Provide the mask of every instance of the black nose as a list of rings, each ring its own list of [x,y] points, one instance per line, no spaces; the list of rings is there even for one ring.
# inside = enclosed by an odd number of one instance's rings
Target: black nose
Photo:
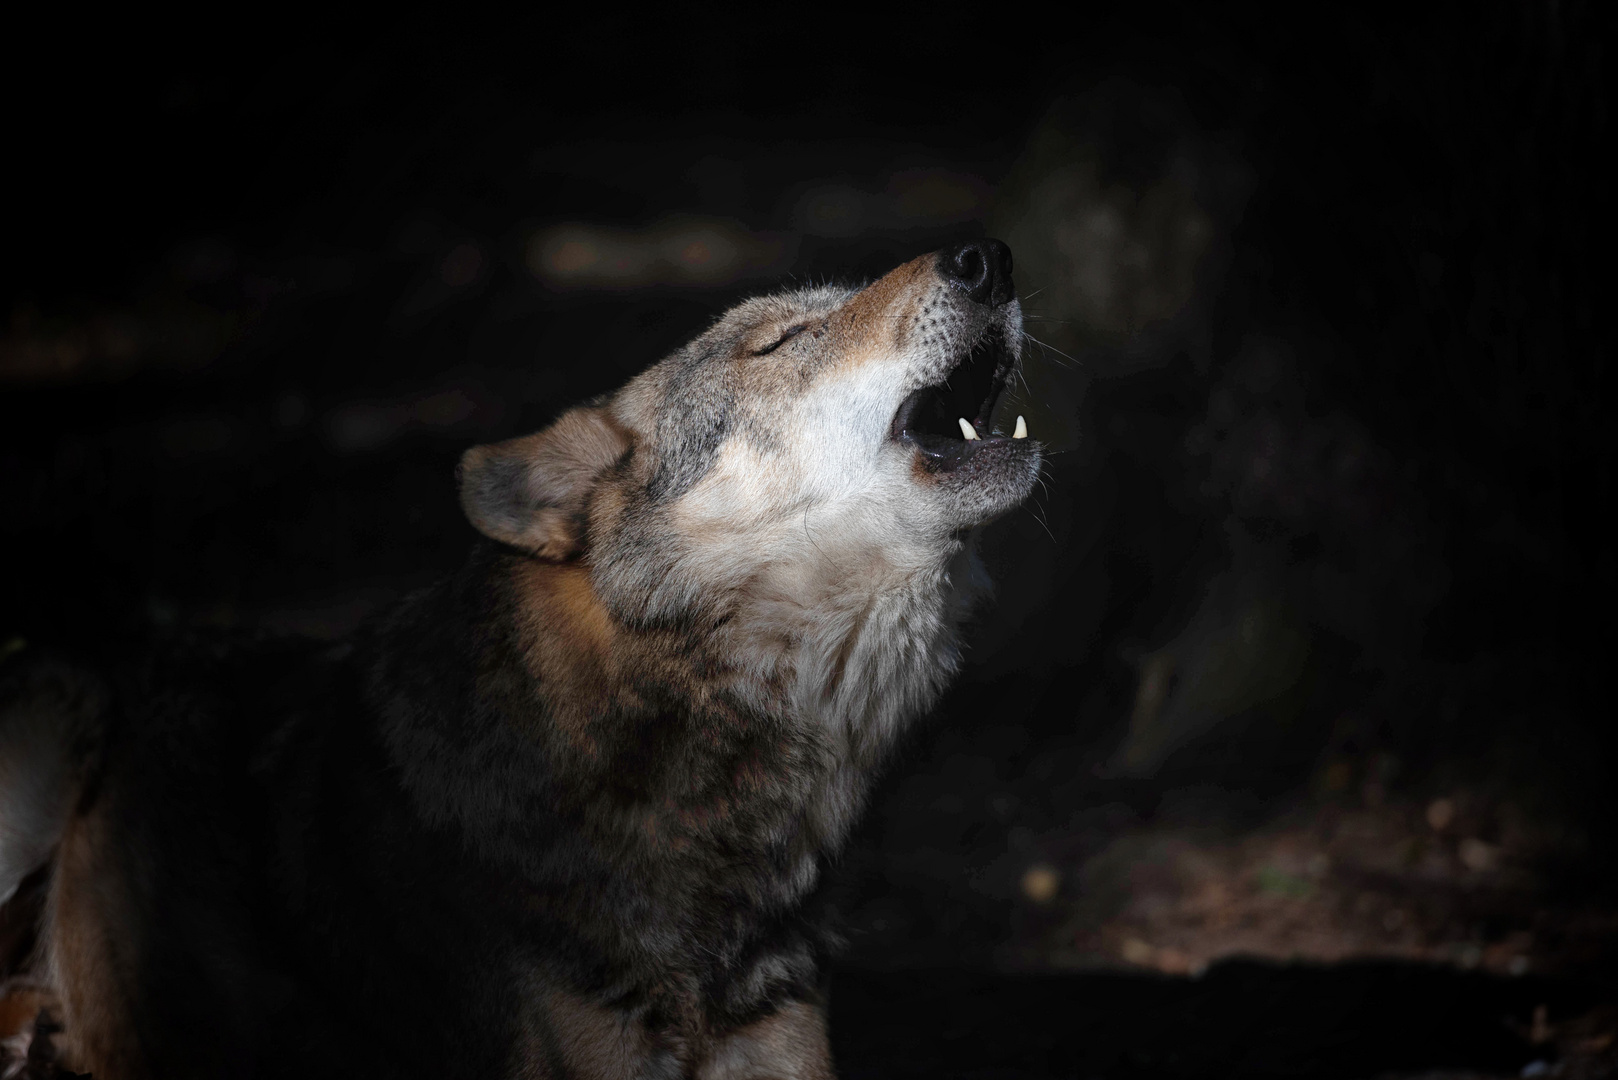
[[[984,239],[965,242],[939,252],[938,269],[940,274],[978,303],[997,307],[1013,298],[1012,255],[1008,245],[996,239]]]

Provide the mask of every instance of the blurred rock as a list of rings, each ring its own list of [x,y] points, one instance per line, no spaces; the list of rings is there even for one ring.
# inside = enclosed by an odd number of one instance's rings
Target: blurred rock
[[[528,243],[527,266],[541,281],[554,288],[618,289],[662,285],[713,287],[750,277],[779,273],[789,265],[792,252],[786,238],[778,234],[755,233],[730,220],[678,216],[645,229],[628,229],[577,223],[557,225],[536,233]]]
[[[1018,282],[1027,298],[1032,333],[1083,363],[1101,377],[1165,363],[1173,349],[1197,339],[1234,221],[1252,183],[1233,155],[1202,135],[1173,90],[1151,89],[1124,80],[1111,80],[1079,95],[1054,102],[1036,126],[1010,176],[998,189],[990,229],[1007,240],[1016,254]]]
[[[1498,863],[1499,850],[1496,846],[1475,838],[1470,837],[1462,840],[1457,849],[1458,858],[1464,866],[1473,871],[1482,873],[1494,870]]]
[[[1444,832],[1454,820],[1456,812],[1453,800],[1446,798],[1440,798],[1432,801],[1428,806],[1425,813],[1426,821],[1435,832]]]
[[[969,222],[980,217],[989,205],[990,187],[981,177],[943,168],[904,169],[891,174],[883,190],[874,190],[844,182],[808,184],[797,197],[790,216],[794,228],[808,236],[833,238],[850,238],[873,232],[906,232]]]
[[[1309,658],[1309,629],[1279,596],[1264,590],[1258,576],[1237,571],[1215,581],[1187,627],[1174,640],[1142,660],[1140,684],[1125,741],[1114,756],[1110,769],[1121,776],[1151,777],[1171,753],[1226,720],[1262,706],[1278,705],[1291,715],[1302,703],[1282,704],[1282,699],[1299,684]]]
[[[1030,867],[1024,874],[1021,880],[1021,890],[1027,898],[1037,904],[1043,905],[1053,901],[1060,887],[1061,881],[1060,873],[1050,865],[1041,863]]]
[[[354,402],[334,408],[322,419],[326,435],[333,449],[344,454],[374,451],[411,432],[427,429],[438,429],[471,433],[497,423],[503,410],[501,404],[473,386],[449,386],[387,400]]]

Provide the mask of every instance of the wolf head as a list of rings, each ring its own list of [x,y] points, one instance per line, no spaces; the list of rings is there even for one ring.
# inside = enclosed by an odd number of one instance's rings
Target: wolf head
[[[468,451],[461,465],[461,498],[470,521],[484,535],[545,560],[583,563],[601,603],[623,626],[725,627],[729,661],[776,678],[787,661],[794,681],[810,678],[825,695],[859,657],[913,652],[934,685],[954,666],[953,628],[973,587],[969,534],[1026,498],[1040,469],[1041,447],[995,411],[1019,361],[1022,334],[1008,248],[996,240],[970,242],[913,260],[863,288],[818,287],[752,299],[727,312],[706,333],[605,398],[567,412],[544,432]],[[895,633],[916,639],[901,648],[891,640]]]

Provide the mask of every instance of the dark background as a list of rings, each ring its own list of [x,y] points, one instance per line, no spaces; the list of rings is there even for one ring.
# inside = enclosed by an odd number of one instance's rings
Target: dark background
[[[838,1017],[844,1071],[947,1073],[883,1042],[893,1030],[988,1025],[953,1051],[1016,1075],[1049,1059],[1108,1075],[1362,1074],[1440,1064],[1498,1069],[1598,1053],[1554,1023],[1602,998],[1618,939],[1610,661],[1612,440],[1602,425],[1614,338],[1597,290],[1609,245],[1607,18],[1592,4],[1486,4],[1383,15],[1332,6],[1295,14],[1184,3],[1040,11],[919,9],[900,15],[780,9],[722,22],[675,13],[332,20],[266,14],[258,24],[19,18],[4,48],[8,191],[0,224],[0,638],[92,650],[182,627],[218,625],[333,636],[457,563],[473,538],[454,501],[453,464],[466,446],[536,429],[571,402],[612,388],[697,332],[738,297],[806,278],[862,278],[966,235],[1010,241],[1032,335],[1018,407],[1056,451],[1033,503],[994,528],[984,550],[1000,587],[958,685],[897,761],[825,897],[848,929],[845,1001],[917,1000],[914,971],[932,993],[876,1036],[857,1010]],[[1267,996],[1299,1008],[1302,1034],[1233,1027],[1219,1010]],[[1079,998],[1115,999],[1098,979],[1125,979],[1142,1004],[1062,1042]],[[1457,1030],[1362,1013],[1401,996],[1456,1002]]]

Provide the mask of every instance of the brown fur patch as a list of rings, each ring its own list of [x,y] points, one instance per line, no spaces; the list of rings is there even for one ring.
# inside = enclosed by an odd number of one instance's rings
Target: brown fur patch
[[[697,1080],[827,1080],[834,1076],[824,1013],[818,1006],[801,1001],[787,1003],[775,1012],[716,1041],[707,1059],[696,1071]]]
[[[921,294],[937,288],[940,283],[936,273],[937,255],[930,254],[914,259],[890,272],[863,290],[836,312],[833,328],[852,339],[846,353],[848,362],[856,363],[865,357],[866,347],[884,347],[902,343],[920,307]]]
[[[71,821],[61,842],[48,907],[47,937],[53,981],[62,991],[66,1048],[62,1063],[76,1071],[122,1080],[146,1075],[133,1029],[126,992],[132,981],[136,928],[130,922],[135,911],[122,894],[122,883],[108,851],[107,825],[99,810],[93,809]]]
[[[514,1074],[524,1080],[546,1080],[563,1077],[579,1080],[631,1080],[644,1074],[651,1047],[644,1031],[630,1016],[577,995],[557,990],[539,997],[543,1015],[528,1016],[521,1029],[520,1062]]]
[[[27,984],[0,986],[0,1040],[14,1038],[32,1031],[35,1020],[41,1009],[60,1009],[60,1004],[55,993],[48,988]]]
[[[524,661],[535,678],[560,730],[566,731],[577,749],[589,752],[588,724],[607,710],[613,698],[615,626],[612,618],[596,594],[586,566],[576,563],[527,562],[519,565],[512,577],[520,613],[518,621],[524,635]]]

